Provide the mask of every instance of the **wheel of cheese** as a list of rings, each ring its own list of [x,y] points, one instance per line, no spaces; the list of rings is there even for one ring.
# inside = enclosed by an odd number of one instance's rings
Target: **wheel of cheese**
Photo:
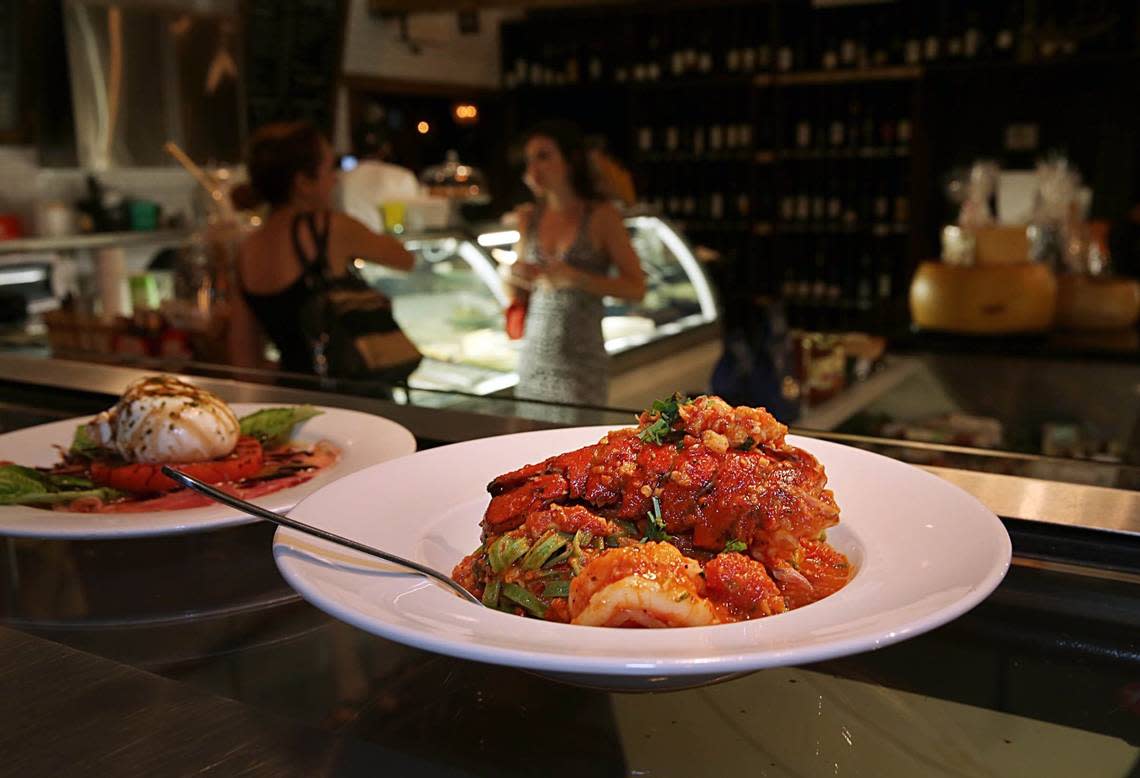
[[[925,262],[920,265],[910,286],[909,301],[913,321],[920,328],[965,334],[993,334],[1038,332],[1052,327],[1057,301],[1057,281],[1051,270],[1044,265],[1032,263],[966,267],[949,265],[939,262]]]
[[[1115,278],[1100,279],[1077,275],[1063,275],[1058,280],[1058,299],[1055,324],[1060,328],[1074,330],[1109,330],[1122,329],[1134,326],[1140,317],[1140,283],[1133,279]]]

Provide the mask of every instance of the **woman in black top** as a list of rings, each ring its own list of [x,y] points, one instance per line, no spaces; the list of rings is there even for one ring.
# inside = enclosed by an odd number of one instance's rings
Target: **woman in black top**
[[[335,160],[330,146],[314,126],[306,122],[275,123],[257,130],[250,144],[247,165],[254,202],[242,201],[244,207],[263,201],[271,207],[261,227],[242,241],[237,257],[237,281],[241,294],[233,297],[229,340],[233,362],[244,367],[260,365],[264,347],[262,332],[272,340],[281,354],[280,367],[287,371],[313,373],[313,350],[301,333],[297,315],[308,294],[303,275],[308,263],[326,261],[333,277],[346,274],[349,260],[360,257],[400,270],[410,270],[415,260],[394,237],[374,233],[350,216],[330,210],[336,179]]]

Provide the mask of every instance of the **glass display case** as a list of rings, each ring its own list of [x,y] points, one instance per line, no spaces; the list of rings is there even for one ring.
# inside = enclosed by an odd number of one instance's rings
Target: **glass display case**
[[[517,383],[516,365],[521,341],[510,341],[505,332],[503,311],[507,303],[505,271],[517,258],[513,249],[519,233],[508,229],[454,230],[406,235],[403,243],[417,258],[411,273],[402,273],[356,259],[361,276],[392,299],[395,318],[426,358],[410,379],[413,388],[454,390],[483,395],[508,390]],[[606,297],[603,329],[607,351],[614,357],[716,322],[720,318],[710,282],[684,239],[669,224],[654,215],[630,215],[624,220],[647,277],[647,294],[638,304]],[[709,339],[715,338],[715,328],[709,328]]]

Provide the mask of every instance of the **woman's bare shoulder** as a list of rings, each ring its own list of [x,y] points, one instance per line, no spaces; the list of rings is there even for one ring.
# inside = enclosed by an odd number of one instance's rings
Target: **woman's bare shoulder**
[[[534,203],[523,203],[516,206],[511,210],[504,213],[500,220],[501,226],[513,229],[520,231],[520,235],[525,235],[530,227],[536,210]]]
[[[623,227],[623,217],[619,209],[609,202],[600,202],[593,207],[590,214],[591,227],[603,231]]]
[[[256,261],[267,252],[267,247],[273,242],[275,235],[267,226],[263,226],[242,237],[237,248],[237,257],[239,262],[245,262]]]
[[[536,207],[534,203],[523,203],[516,206],[505,214],[502,219],[504,226],[521,227],[525,227],[532,219],[536,211]]]

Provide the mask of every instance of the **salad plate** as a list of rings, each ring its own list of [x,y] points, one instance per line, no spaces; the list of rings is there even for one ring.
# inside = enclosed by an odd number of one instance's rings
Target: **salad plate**
[[[0,505],[0,535],[62,539],[87,539],[145,537],[217,529],[258,520],[224,506],[210,504],[198,507],[140,512],[108,513],[87,513],[18,505]],[[337,478],[416,451],[413,434],[401,425],[381,417],[356,411],[318,406],[320,414],[297,426],[292,438],[294,444],[304,446],[326,441],[339,450],[339,459],[306,482],[251,499],[256,503],[273,511],[288,512],[299,501]],[[68,449],[77,427],[89,421],[91,417],[80,417],[23,429],[0,435],[0,462],[11,462],[30,467],[51,467],[60,460],[60,449]],[[283,407],[279,404],[249,403],[232,403],[228,405],[239,418],[260,410]]]

